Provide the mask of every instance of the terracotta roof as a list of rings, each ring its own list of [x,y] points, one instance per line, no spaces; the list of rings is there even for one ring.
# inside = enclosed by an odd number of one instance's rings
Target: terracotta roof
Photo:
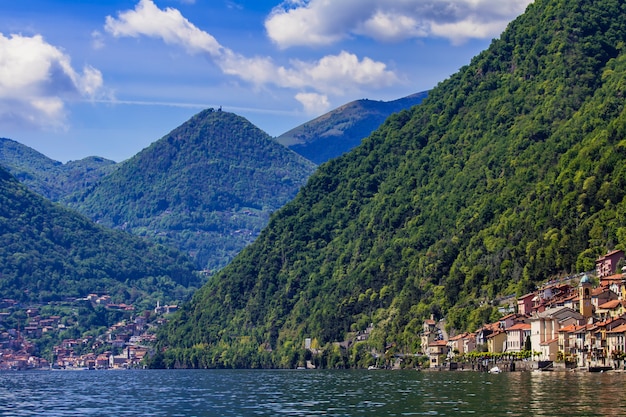
[[[542,342],[539,344],[543,346],[558,342],[558,338],[554,338],[554,339],[547,340],[543,342]]]
[[[621,273],[603,277],[600,278],[600,282],[607,281],[611,281],[620,282],[625,279],[624,275]]]
[[[598,308],[611,310],[616,308],[621,305],[621,300],[612,300],[598,306]]]
[[[528,323],[516,323],[516,324],[507,329],[507,331],[518,330],[529,330],[531,329],[531,325]]]
[[[460,334],[450,338],[449,341],[455,341],[464,339],[468,337],[469,335],[469,333],[462,333]]]
[[[576,327],[575,325],[570,325],[562,327],[557,331],[560,333],[570,333],[574,331]]]
[[[607,333],[625,333],[626,331],[626,323],[621,325],[620,325],[615,328],[611,330],[607,331]]]
[[[427,345],[430,346],[434,346],[432,347],[439,346],[447,346],[447,341],[443,340],[438,340],[431,342]]]

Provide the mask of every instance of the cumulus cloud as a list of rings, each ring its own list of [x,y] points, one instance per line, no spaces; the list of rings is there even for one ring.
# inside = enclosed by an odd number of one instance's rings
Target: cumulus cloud
[[[387,86],[397,82],[398,78],[384,63],[375,61],[367,57],[361,58],[345,51],[335,55],[331,55],[312,61],[292,60],[288,66],[276,64],[271,57],[257,56],[245,56],[223,46],[210,34],[196,27],[177,10],[172,8],[160,9],[150,0],[141,0],[133,10],[120,12],[116,18],[110,16],[106,17],[105,30],[116,37],[135,37],[144,36],[160,39],[168,44],[180,46],[190,53],[201,53],[206,55],[220,68],[223,73],[237,77],[258,87],[270,85],[299,90],[300,95],[295,98],[306,107],[311,108],[311,94],[317,94],[319,98],[325,97],[329,94],[341,95],[351,91],[357,91],[361,86],[376,87]],[[317,107],[328,101],[317,99]]]
[[[190,53],[207,52],[213,55],[220,55],[221,47],[214,37],[191,24],[177,9],[172,8],[160,9],[150,0],[140,0],[135,9],[119,13],[117,20],[110,16],[106,16],[105,30],[116,37],[127,36],[134,37],[145,36],[159,38],[169,44],[184,46]]]
[[[101,72],[90,66],[84,67],[81,74],[72,67],[70,57],[54,46],[46,42],[40,34],[30,37],[13,34],[7,37],[0,33],[0,122],[15,125],[49,128],[64,128],[66,114],[65,103],[69,100],[96,97],[103,85]]]
[[[330,104],[327,96],[322,94],[314,93],[298,93],[295,97],[303,106],[304,109],[307,114],[317,114],[322,113],[326,111],[330,108]]]
[[[364,36],[380,41],[396,41],[433,36],[450,39],[454,43],[460,43],[471,38],[489,38],[499,35],[513,18],[522,13],[533,0],[344,0],[339,4],[325,0],[287,0],[273,10],[266,20],[265,25],[268,36],[281,48],[303,45],[308,46],[328,45],[353,36]]]

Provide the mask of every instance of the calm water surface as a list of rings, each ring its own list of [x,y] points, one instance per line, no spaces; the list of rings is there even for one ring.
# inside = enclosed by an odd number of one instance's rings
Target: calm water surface
[[[453,416],[464,415],[495,416],[626,416],[626,373],[506,373],[495,375],[470,372],[360,371],[336,371],[218,370],[170,371],[56,371],[0,373],[0,416],[395,416],[418,416],[422,415]]]

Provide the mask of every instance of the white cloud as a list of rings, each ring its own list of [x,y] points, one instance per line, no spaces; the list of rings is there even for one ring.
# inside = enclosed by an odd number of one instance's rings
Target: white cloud
[[[103,86],[102,74],[97,69],[87,66],[83,70],[82,74],[75,71],[71,65],[70,57],[54,46],[47,43],[40,34],[30,37],[13,34],[7,37],[0,33],[0,122],[15,125],[27,125],[48,128],[63,128],[65,123],[65,101],[79,98],[94,98]]]
[[[287,1],[275,8],[266,20],[265,25],[268,36],[281,48],[302,45],[310,46],[327,45],[354,36],[364,36],[380,41],[397,41],[408,39],[433,36],[447,38],[456,43],[460,43],[470,38],[489,38],[499,35],[510,20],[522,13],[533,0],[343,0],[339,3],[326,0]]]
[[[191,24],[177,9],[169,8],[161,10],[150,0],[141,0],[134,10],[119,13],[118,20],[108,15],[106,19],[105,30],[116,37],[127,36],[133,37],[146,36],[158,38],[169,44],[185,46],[190,53],[207,52],[213,55],[219,55],[221,47],[214,37]]]
[[[314,93],[298,93],[295,97],[303,106],[304,109],[307,114],[318,114],[326,112],[330,108],[330,104],[327,96],[322,94]]]
[[[366,57],[361,59],[355,55],[347,52],[326,56],[316,61],[292,60],[289,66],[278,65],[269,57],[247,57],[222,46],[213,36],[190,23],[179,11],[171,8],[161,10],[150,0],[141,0],[133,10],[119,12],[117,19],[110,16],[106,18],[105,30],[116,37],[136,37],[143,36],[161,39],[166,43],[183,47],[190,53],[204,53],[226,74],[235,76],[258,87],[272,85],[284,88],[313,91],[321,97],[330,94],[339,96],[351,91],[356,91],[361,87],[383,87],[397,82],[398,78],[385,64]],[[297,99],[306,106],[310,101]]]

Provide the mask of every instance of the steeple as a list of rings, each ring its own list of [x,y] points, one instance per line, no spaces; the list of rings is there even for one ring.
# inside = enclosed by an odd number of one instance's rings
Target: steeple
[[[591,297],[592,287],[591,282],[588,276],[584,275],[581,280],[579,284],[579,312],[587,319],[591,317],[593,313],[593,307],[591,301]]]

